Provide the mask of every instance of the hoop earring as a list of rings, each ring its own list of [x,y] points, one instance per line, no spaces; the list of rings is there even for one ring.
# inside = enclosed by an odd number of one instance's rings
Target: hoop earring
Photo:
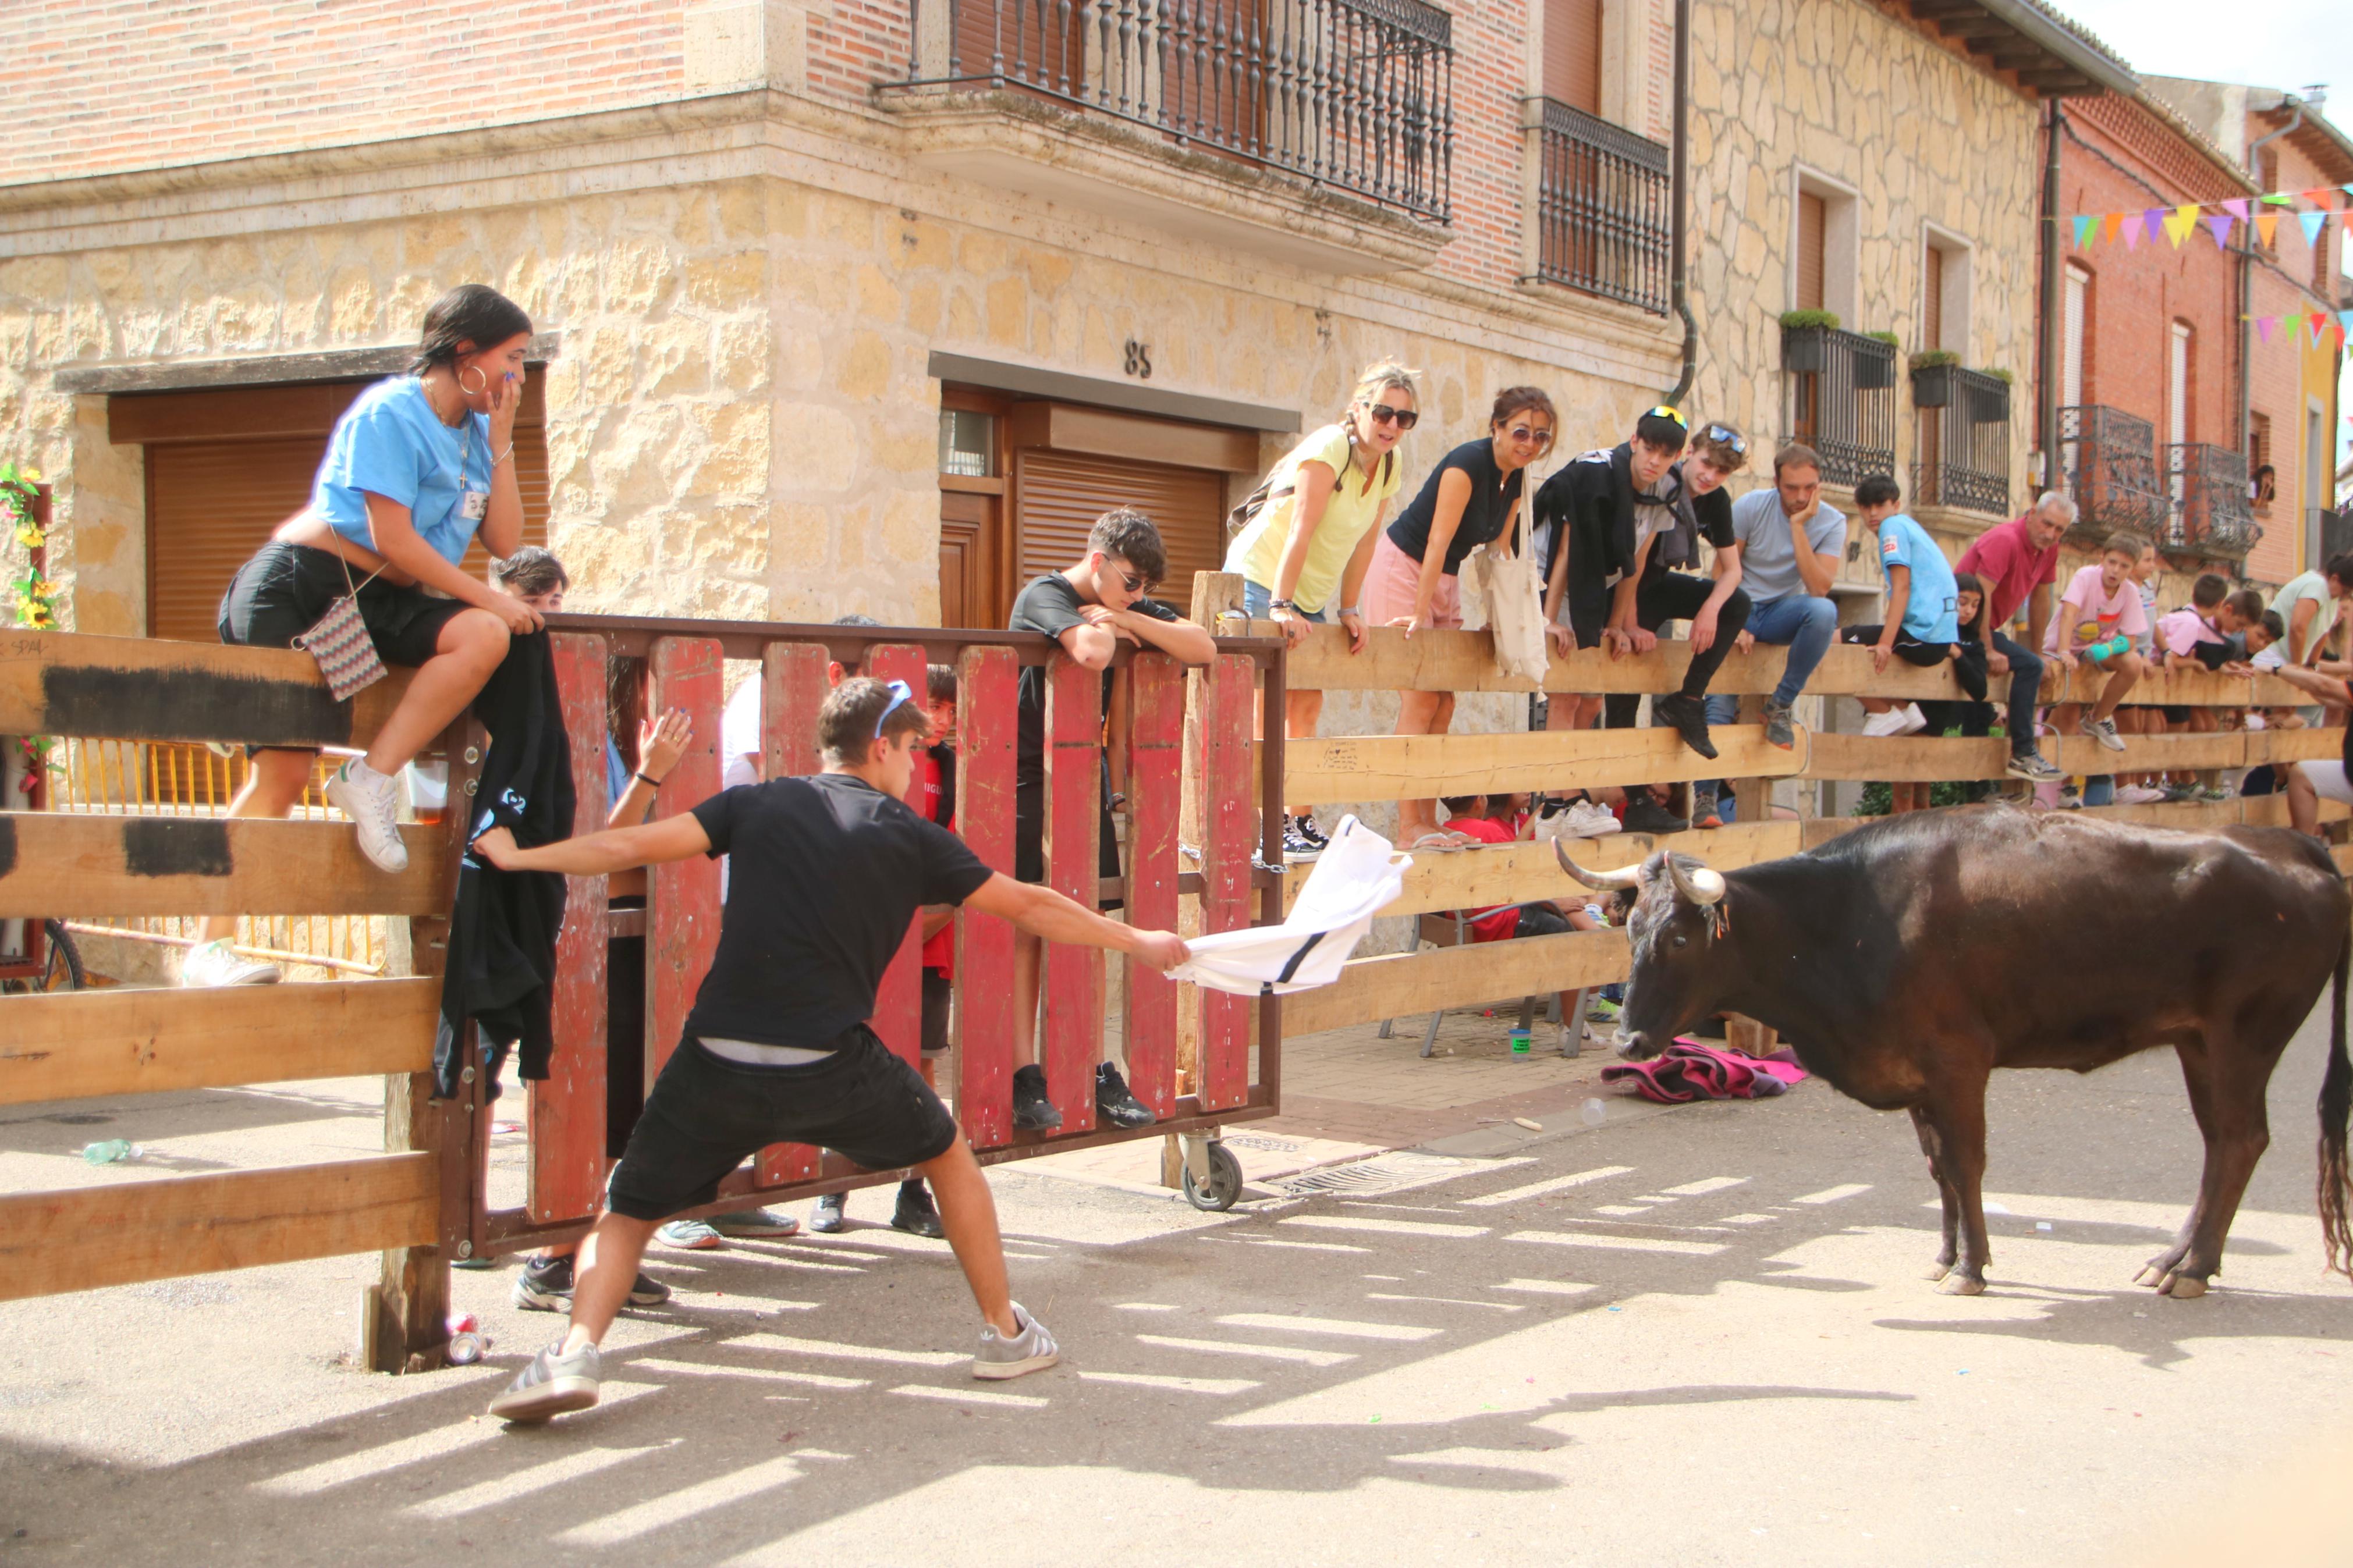
[[[457,366],[455,372],[456,377],[462,391],[470,395],[481,395],[487,393],[489,383],[487,374],[478,364],[470,366]],[[464,369],[472,368],[482,376],[482,384],[479,388],[468,386],[463,380]]]

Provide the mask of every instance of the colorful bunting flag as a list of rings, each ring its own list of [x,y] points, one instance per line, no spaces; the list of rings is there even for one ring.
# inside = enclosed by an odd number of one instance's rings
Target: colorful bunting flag
[[[2246,198],[2235,198],[2224,202],[2222,205],[2227,213],[2241,223],[2246,223],[2248,216],[2249,204]]]
[[[2308,245],[2316,245],[2329,215],[2324,212],[2307,212],[2297,215]]]
[[[2105,242],[2114,243],[2118,237],[2123,226],[2124,215],[2118,211],[2105,214],[2103,222],[2103,237]]]
[[[2297,219],[2309,244],[2317,244],[2329,218],[2343,220],[2353,212],[2353,204],[2340,199],[2339,191],[2353,196],[2353,182],[2340,187],[2325,186],[2299,192],[2273,192],[2252,197],[2235,197],[2210,203],[2183,203],[2168,207],[2075,215],[2073,219],[2076,248],[2084,250],[2095,242],[2113,243],[2121,237],[2128,249],[2166,236],[2177,249],[2200,226],[2208,229],[2219,247],[2227,249],[2234,225],[2249,225],[2265,247],[2275,246],[2279,218],[2292,213]]]
[[[2169,215],[2168,209],[2161,208],[2146,209],[2142,216],[2145,239],[2153,245],[2164,231],[2165,223]]]
[[[2233,218],[2229,213],[2206,216],[2204,224],[2211,233],[2218,248],[2227,250],[2229,246],[2229,238]]]
[[[2089,248],[2092,236],[2099,221],[2097,217],[2091,216],[2080,216],[2074,218],[2075,248],[2081,250]]]
[[[2263,343],[2268,344],[2271,341],[2273,331],[2277,323],[2277,318],[2273,316],[2255,317],[2255,322]]]
[[[2276,244],[2276,231],[2282,215],[2276,211],[2258,214],[2253,221],[2262,245],[2267,247],[2274,247]]]
[[[2128,220],[2124,225],[2123,235],[2127,251],[2136,250],[2145,232],[2144,222],[2140,214],[2127,215]]]
[[[2197,204],[2184,204],[2175,208],[2162,219],[2164,232],[2175,248],[2179,248],[2198,224],[2200,209]]]

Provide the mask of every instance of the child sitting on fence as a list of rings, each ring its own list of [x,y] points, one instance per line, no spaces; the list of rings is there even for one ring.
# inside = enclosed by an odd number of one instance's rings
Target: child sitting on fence
[[[2158,618],[2154,634],[2165,671],[2246,671],[2247,666],[2234,670],[2229,657],[2229,635],[2242,629],[2227,578],[2211,573],[2200,574],[2193,584],[2191,604]],[[2221,784],[2218,768],[2175,775],[2159,798],[2219,802],[2230,797]],[[2167,704],[2160,710],[2167,733],[2209,733],[2220,728],[2220,710],[2211,705]],[[2121,791],[2118,800],[2132,804]]]
[[[1953,661],[1955,676],[1976,707],[1983,704],[1988,690],[1983,642],[1961,640],[1957,580],[1944,553],[1915,520],[1900,510],[1900,489],[1891,477],[1874,474],[1861,480],[1855,492],[1860,518],[1873,538],[1886,588],[1886,623],[1847,627],[1841,640],[1871,648],[1874,673],[1883,675],[1893,658],[1924,668]],[[1962,706],[1948,700],[1902,704],[1883,698],[1864,698],[1866,736],[1894,737],[1926,728],[1941,735]],[[1892,783],[1893,809],[1900,812],[1926,806],[1931,786],[1926,783]]]
[[[2063,734],[2071,723],[2106,750],[2123,752],[2125,745],[2113,717],[2117,705],[2145,672],[2145,662],[2130,648],[2131,640],[2147,630],[2140,593],[2130,576],[2147,542],[2137,532],[2118,531],[2107,536],[2099,563],[2081,568],[2068,583],[2045,638],[2044,654],[2056,658],[2071,675],[2086,660],[2108,677],[2087,713],[2080,701],[2064,701],[2053,708],[2053,723]]]

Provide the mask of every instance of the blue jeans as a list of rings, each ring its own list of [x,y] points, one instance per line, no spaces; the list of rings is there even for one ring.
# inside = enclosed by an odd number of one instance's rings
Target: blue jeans
[[[1248,618],[1254,620],[1271,619],[1271,603],[1273,596],[1270,588],[1246,579],[1243,596],[1243,609]],[[1331,618],[1329,605],[1313,613],[1300,612],[1305,619],[1319,624],[1326,624]]]
[[[1837,634],[1837,609],[1832,600],[1800,594],[1753,604],[1746,628],[1757,643],[1788,647],[1784,676],[1772,695],[1774,700],[1786,706],[1794,702]],[[1729,725],[1737,721],[1737,699],[1732,695],[1712,694],[1706,698],[1706,721],[1711,725]],[[1721,781],[1704,781],[1698,787],[1703,793],[1718,794]]]

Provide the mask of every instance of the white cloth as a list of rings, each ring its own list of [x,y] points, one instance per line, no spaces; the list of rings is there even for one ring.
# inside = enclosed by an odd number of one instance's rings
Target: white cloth
[[[760,782],[759,761],[763,747],[762,728],[762,679],[756,672],[740,683],[723,710],[721,731],[722,788],[731,788]]]
[[[1400,897],[1403,879],[1412,858],[1396,853],[1391,844],[1350,816],[1343,818],[1316,862],[1284,922],[1277,926],[1245,928],[1188,939],[1189,960],[1170,973],[1173,978],[1238,994],[1283,994],[1331,984],[1368,930],[1377,912]]]
[[[1540,684],[1549,669],[1541,591],[1530,557],[1501,553],[1496,542],[1479,547],[1466,563],[1463,580],[1477,583],[1485,604],[1485,624],[1490,632],[1495,663],[1504,672]]]

